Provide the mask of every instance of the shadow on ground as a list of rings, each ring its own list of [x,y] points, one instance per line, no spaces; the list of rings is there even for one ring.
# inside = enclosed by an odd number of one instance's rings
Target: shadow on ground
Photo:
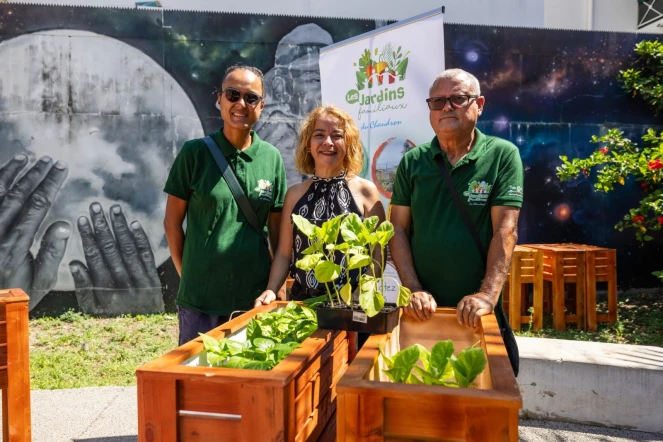
[[[91,438],[77,439],[73,439],[73,442],[137,442],[137,436],[115,436],[111,437],[99,437]]]
[[[519,421],[519,438],[521,442],[538,441],[557,441],[561,442],[574,441],[620,442],[625,441],[634,441],[651,442],[663,440],[663,434],[648,433],[623,429],[618,429],[585,425],[572,423],[549,421],[544,421],[533,419],[521,419]]]

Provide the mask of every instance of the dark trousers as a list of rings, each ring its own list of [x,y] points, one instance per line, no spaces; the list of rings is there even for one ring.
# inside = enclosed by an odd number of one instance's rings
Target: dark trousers
[[[229,321],[231,315],[210,315],[197,311],[178,306],[179,338],[179,344],[180,346],[198,337],[200,333],[205,333],[215,328],[224,323]]]

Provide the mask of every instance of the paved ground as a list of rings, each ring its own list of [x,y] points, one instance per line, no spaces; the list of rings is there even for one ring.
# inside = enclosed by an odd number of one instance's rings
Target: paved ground
[[[32,402],[33,442],[137,442],[137,420],[136,387],[100,387],[65,390],[41,390],[32,392]],[[592,442],[663,441],[663,434],[655,434],[595,427],[573,424],[532,420],[520,420],[520,442]]]

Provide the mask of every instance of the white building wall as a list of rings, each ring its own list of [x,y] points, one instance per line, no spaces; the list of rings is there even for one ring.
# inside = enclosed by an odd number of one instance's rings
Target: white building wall
[[[592,29],[599,30],[634,32],[637,28],[638,15],[637,0],[592,0],[594,3],[594,15],[593,17],[594,25]]]
[[[546,0],[544,8],[544,23],[543,27],[565,29],[588,29],[588,23],[587,19],[588,15],[588,4],[587,0]],[[637,8],[633,8],[637,13]],[[635,0],[631,3],[636,3]]]
[[[205,11],[218,11],[260,14],[358,18],[384,20],[400,20],[444,6],[446,7],[446,22],[468,24],[526,27],[542,27],[562,29],[575,29],[632,32],[637,31],[637,0],[410,0],[340,0],[332,1],[310,0],[254,0],[250,1],[206,0],[160,0],[163,8]],[[39,4],[54,4],[129,7],[135,7],[135,1],[129,0],[38,0]],[[662,32],[663,28],[655,25],[646,32]],[[24,0],[18,0],[13,3],[31,3]]]

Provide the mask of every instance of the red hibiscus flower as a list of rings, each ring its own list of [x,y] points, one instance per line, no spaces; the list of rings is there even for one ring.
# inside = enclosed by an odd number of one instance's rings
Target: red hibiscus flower
[[[654,170],[663,169],[663,164],[660,159],[658,159],[648,162],[648,166],[650,170]]]
[[[659,217],[658,216],[658,221],[659,225],[663,225],[663,216]]]
[[[642,184],[641,182],[641,186],[644,190],[648,185],[648,184],[643,182]]]
[[[605,155],[609,154],[608,153],[608,148],[606,147],[604,147],[598,150]]]
[[[644,216],[640,215],[633,217],[633,222],[637,224],[640,224],[643,220],[644,222]]]

